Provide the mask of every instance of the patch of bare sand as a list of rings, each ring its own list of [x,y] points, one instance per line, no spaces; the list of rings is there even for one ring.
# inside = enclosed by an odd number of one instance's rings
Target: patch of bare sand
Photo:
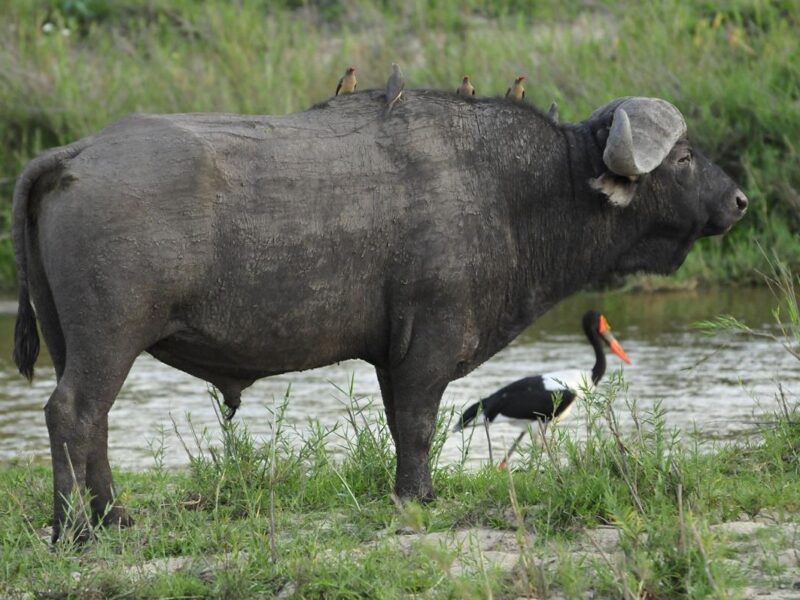
[[[552,576],[558,568],[559,549],[549,544],[537,544],[533,534],[486,527],[475,527],[434,532],[416,532],[409,530],[380,532],[375,539],[345,553],[349,560],[366,556],[372,548],[387,544],[401,553],[428,551],[433,556],[441,556],[442,571],[452,577],[496,569],[518,578],[524,569]],[[728,560],[744,573],[749,583],[742,597],[767,600],[800,600],[800,522],[796,518],[765,514],[752,518],[711,525],[711,531],[732,551]],[[180,572],[193,574],[208,582],[231,564],[247,562],[247,553],[199,557],[170,557],[153,559],[125,569],[126,575],[133,581],[158,575]],[[620,529],[610,526],[587,529],[565,547],[561,541],[561,553],[566,550],[574,564],[588,569],[599,561],[623,567],[624,558],[620,548]],[[557,590],[549,590],[548,598],[560,598]],[[345,554],[331,551],[328,557],[332,559]]]

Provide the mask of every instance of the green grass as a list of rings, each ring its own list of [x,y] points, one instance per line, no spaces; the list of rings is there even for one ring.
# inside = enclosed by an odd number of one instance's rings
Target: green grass
[[[603,102],[620,95],[654,95],[669,99],[681,108],[699,145],[738,180],[752,201],[750,214],[734,235],[702,244],[679,275],[685,281],[752,281],[754,270],[765,266],[750,248],[755,237],[766,247],[780,247],[784,260],[800,265],[800,159],[797,141],[800,137],[800,24],[795,1],[738,0],[720,7],[708,2],[571,2],[416,0],[395,8],[394,3],[341,0],[215,3],[156,0],[2,0],[0,84],[0,284],[10,285],[14,266],[9,265],[8,214],[13,182],[27,160],[45,148],[80,138],[131,112],[217,111],[278,114],[301,110],[329,96],[346,64],[358,65],[360,88],[381,87],[391,60],[402,63],[411,86],[454,89],[464,72],[471,75],[480,95],[499,95],[518,72],[529,75],[528,97],[542,108],[557,99],[564,120],[580,120]],[[47,21],[56,25],[52,34],[41,31]]]
[[[117,473],[122,502],[132,509],[137,524],[127,530],[101,529],[87,545],[78,549],[64,541],[51,550],[42,530],[51,515],[49,469],[22,463],[0,470],[0,596],[32,592],[35,597],[268,597],[282,592],[291,597],[397,597],[414,593],[438,597],[518,597],[556,589],[573,598],[591,590],[603,597],[693,598],[735,596],[745,583],[744,567],[734,562],[730,536],[713,531],[712,524],[768,511],[800,523],[800,413],[783,401],[770,425],[748,441],[717,446],[703,451],[664,426],[662,411],[642,412],[627,397],[622,381],[614,381],[589,400],[586,441],[578,442],[560,430],[550,434],[544,447],[527,446],[510,475],[487,465],[476,472],[457,464],[435,466],[434,481],[440,497],[431,505],[397,505],[388,497],[395,463],[385,422],[353,399],[346,436],[339,427],[327,431],[313,423],[301,432],[288,431],[281,415],[288,397],[275,404],[274,437],[257,442],[241,424],[220,422],[220,439],[201,434],[184,441],[191,458],[187,470],[167,471],[160,467],[161,450],[156,446],[154,467],[142,473]],[[443,546],[420,539],[399,547],[405,535],[480,528],[509,532],[522,559],[511,573],[491,566],[477,547]],[[608,523],[620,531],[617,550],[586,549],[586,531]],[[775,542],[763,559],[765,581],[785,582],[772,556],[785,547]],[[634,416],[635,428],[623,434],[616,423],[622,410]],[[441,416],[436,446],[447,436],[449,414]],[[163,560],[184,560],[176,574],[168,572]]]

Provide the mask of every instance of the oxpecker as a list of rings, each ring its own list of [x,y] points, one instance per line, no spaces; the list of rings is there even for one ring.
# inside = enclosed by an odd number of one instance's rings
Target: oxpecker
[[[548,112],[548,116],[552,119],[554,123],[559,124],[559,111],[557,103],[553,101],[550,106]]]
[[[335,95],[338,96],[340,92],[343,93],[351,93],[355,91],[358,83],[355,74],[356,68],[351,66],[347,68],[346,72],[339,80],[336,89]]]
[[[456,93],[457,95],[470,96],[475,96],[475,87],[471,84],[469,75],[465,75],[462,80],[461,85],[457,88]]]
[[[386,112],[389,112],[402,95],[405,83],[402,72],[398,64],[392,62],[391,69],[392,71],[386,85],[386,91],[385,96],[387,105]]]
[[[522,83],[525,79],[525,76],[519,75],[514,81],[511,87],[509,87],[505,95],[506,99],[510,96],[515,100],[519,101],[523,101],[525,97],[525,91]]]

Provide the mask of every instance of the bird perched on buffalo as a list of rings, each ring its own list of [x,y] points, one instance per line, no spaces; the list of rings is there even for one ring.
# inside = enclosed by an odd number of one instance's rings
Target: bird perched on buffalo
[[[548,111],[548,115],[554,123],[558,124],[560,120],[558,107],[557,102],[553,101],[550,106]]]
[[[391,73],[387,81],[386,87],[385,98],[387,104],[386,108],[386,112],[389,112],[397,101],[401,98],[405,84],[404,76],[398,64],[392,62],[391,69]]]
[[[607,319],[597,311],[591,310],[584,314],[582,321],[583,330],[595,353],[595,363],[591,371],[568,370],[524,378],[508,385],[467,408],[453,431],[459,431],[468,425],[477,422],[479,416],[489,424],[500,422],[510,422],[523,429],[498,467],[505,468],[511,455],[531,424],[536,423],[546,426],[551,422],[555,424],[565,418],[573,407],[575,399],[581,398],[598,384],[606,370],[604,345],[625,362],[631,364],[629,357],[612,334]]]
[[[521,75],[516,78],[512,84],[508,89],[505,95],[506,98],[510,98],[517,101],[523,101],[525,97],[525,90],[523,86],[523,82],[526,77]]]
[[[469,75],[464,75],[461,85],[456,89],[456,94],[464,96],[475,96],[475,87],[471,84]]]
[[[343,93],[351,93],[355,91],[358,83],[355,74],[356,70],[355,67],[349,66],[345,73],[339,80],[336,89],[335,95],[338,96],[340,92]]]

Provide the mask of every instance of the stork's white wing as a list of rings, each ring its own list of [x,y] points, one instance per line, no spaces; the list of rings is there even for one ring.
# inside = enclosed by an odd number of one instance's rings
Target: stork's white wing
[[[567,389],[575,393],[577,397],[583,398],[583,391],[594,388],[591,378],[591,373],[587,371],[575,370],[564,370],[550,373],[543,375],[543,383],[546,390],[554,391]]]

